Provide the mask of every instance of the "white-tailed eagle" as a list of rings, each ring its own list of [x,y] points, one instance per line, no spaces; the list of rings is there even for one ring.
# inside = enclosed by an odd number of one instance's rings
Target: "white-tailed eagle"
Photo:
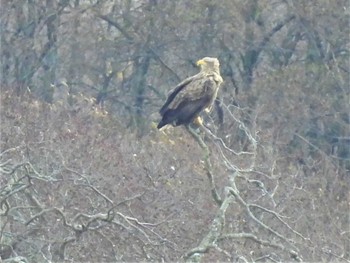
[[[217,58],[206,57],[196,62],[200,69],[200,73],[186,79],[177,85],[174,89],[170,91],[167,99],[165,103],[159,111],[162,117],[162,118],[157,127],[159,129],[168,124],[175,126],[183,125],[187,125],[194,121],[202,110],[210,111],[211,108],[216,98],[220,86],[223,81],[219,69],[220,65]]]

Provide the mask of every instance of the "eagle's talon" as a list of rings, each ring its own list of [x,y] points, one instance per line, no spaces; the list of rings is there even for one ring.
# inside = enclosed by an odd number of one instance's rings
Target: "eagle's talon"
[[[193,121],[193,123],[197,126],[203,126],[203,119],[199,116],[197,116]]]

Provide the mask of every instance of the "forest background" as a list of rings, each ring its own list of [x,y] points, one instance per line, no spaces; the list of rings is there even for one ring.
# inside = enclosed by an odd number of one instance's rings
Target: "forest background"
[[[290,0],[233,1],[185,0],[174,1],[140,0],[107,1],[91,0],[1,1],[1,86],[0,191],[0,256],[3,261],[47,262],[186,261],[274,262],[278,261],[349,262],[350,105],[349,100],[349,2],[325,0],[294,1]],[[154,127],[160,118],[158,111],[170,89],[183,79],[198,72],[194,62],[205,56],[218,57],[224,82],[212,113],[203,115],[205,125],[195,135],[182,127],[159,131]]]

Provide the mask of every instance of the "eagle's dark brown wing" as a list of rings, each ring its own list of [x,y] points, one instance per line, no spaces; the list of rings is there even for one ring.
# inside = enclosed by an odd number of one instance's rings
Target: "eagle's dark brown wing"
[[[180,85],[173,90],[170,94],[167,101],[162,108],[160,112],[162,116],[162,120],[160,122],[157,127],[160,128],[168,124],[172,124],[174,126],[190,123],[202,110],[206,108],[212,103],[213,99],[215,99],[219,84],[216,82],[212,76],[202,76],[197,75],[186,84]]]
[[[165,103],[162,107],[159,112],[162,116],[167,109],[169,105],[174,99],[179,92],[192,81],[196,78],[198,74],[197,75],[190,77],[186,79],[177,85],[174,89],[169,92],[167,99]]]

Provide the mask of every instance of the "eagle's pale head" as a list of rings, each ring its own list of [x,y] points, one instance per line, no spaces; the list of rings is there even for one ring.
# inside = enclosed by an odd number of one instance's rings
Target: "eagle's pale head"
[[[205,57],[199,60],[198,60],[196,64],[200,67],[201,73],[208,74],[208,73],[210,74],[214,72],[218,75],[220,75],[220,68],[219,70],[220,65],[219,60],[216,58],[209,57]]]
[[[219,71],[220,64],[218,59],[216,58],[208,57],[204,57],[196,62],[197,66],[198,66],[203,70],[207,71],[208,70]]]

